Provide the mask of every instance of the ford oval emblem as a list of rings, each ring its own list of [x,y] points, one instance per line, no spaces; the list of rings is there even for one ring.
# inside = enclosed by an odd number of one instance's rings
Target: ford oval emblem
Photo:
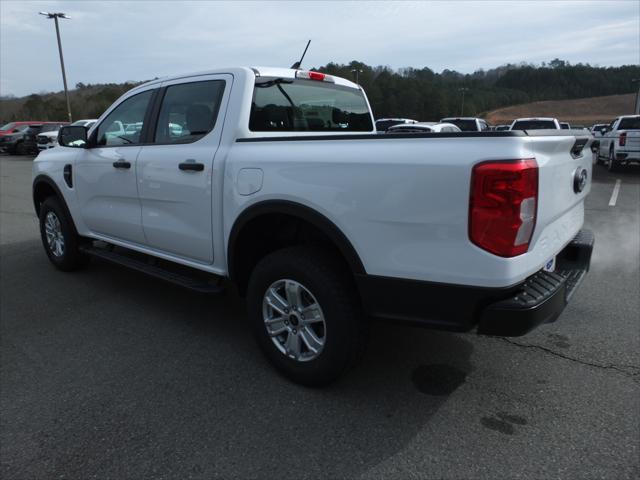
[[[587,184],[588,173],[586,169],[582,168],[579,168],[575,171],[573,183],[573,188],[575,193],[579,193],[583,191]]]

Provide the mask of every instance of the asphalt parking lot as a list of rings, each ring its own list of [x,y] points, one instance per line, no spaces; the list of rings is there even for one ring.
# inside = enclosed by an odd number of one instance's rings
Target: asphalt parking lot
[[[42,250],[30,196],[31,157],[0,156],[0,331],[1,335],[0,408],[0,473],[3,479],[170,478],[532,478],[639,478],[640,472],[640,168],[613,173],[594,166],[594,182],[587,203],[587,227],[595,231],[596,241],[591,272],[559,320],[524,337],[508,339],[452,334],[391,325],[375,325],[364,362],[330,388],[316,390],[295,386],[279,376],[262,357],[247,330],[242,302],[232,290],[217,298],[198,295],[97,260],[81,272],[66,274],[55,270]],[[621,183],[615,205],[610,205],[617,179]]]

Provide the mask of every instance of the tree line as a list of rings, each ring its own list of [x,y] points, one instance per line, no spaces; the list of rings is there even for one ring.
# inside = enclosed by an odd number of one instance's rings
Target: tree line
[[[448,70],[437,73],[426,67],[421,69],[405,68],[396,71],[384,66],[372,67],[356,61],[346,64],[331,63],[318,69],[323,72],[355,80],[357,72],[358,81],[365,90],[377,118],[386,117],[404,117],[427,121],[462,114],[462,102],[464,93],[464,116],[481,116],[485,112],[508,106],[544,100],[559,100],[631,93],[637,90],[639,85],[632,80],[640,78],[640,66],[600,67],[583,64],[572,65],[565,61],[555,59],[542,65],[524,64],[509,64],[490,70],[478,70],[470,75]]]
[[[409,67],[396,70],[386,66],[372,66],[356,61],[345,64],[331,63],[313,69],[353,80],[357,79],[366,91],[376,117],[406,117],[421,120],[434,120],[453,115],[480,116],[484,113],[502,107],[544,100],[558,100],[631,93],[639,88],[632,80],[640,78],[640,66],[600,67],[587,64],[571,64],[558,58],[540,65],[528,64],[509,64],[490,70],[478,70],[468,75],[448,69],[438,73],[426,67],[421,69]],[[63,92],[48,94],[34,94],[21,98],[0,98],[0,115],[2,122],[25,119],[61,120],[66,118],[66,106]],[[110,83],[93,85],[80,83],[70,93],[73,118],[96,118],[121,95],[139,83],[128,82],[121,84]],[[462,108],[464,94],[464,113]]]

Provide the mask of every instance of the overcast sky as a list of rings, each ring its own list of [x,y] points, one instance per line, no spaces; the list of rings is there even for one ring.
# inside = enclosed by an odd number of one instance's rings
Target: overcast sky
[[[61,21],[61,32],[69,85],[140,80],[225,66],[252,65],[289,66],[299,57],[307,39],[313,39],[303,66],[321,66],[331,61],[343,63],[357,60],[373,65],[428,67],[434,70],[453,69],[466,73],[521,61],[538,63],[556,58],[604,66],[640,63],[640,1],[549,1],[345,2],[297,2],[65,1],[14,1],[0,0],[0,94],[20,96],[35,92],[62,90],[62,84],[53,21],[38,15],[38,11],[65,12],[73,19]]]

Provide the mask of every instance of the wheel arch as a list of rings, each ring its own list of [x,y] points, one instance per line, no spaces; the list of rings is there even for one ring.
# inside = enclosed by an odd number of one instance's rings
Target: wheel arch
[[[250,206],[243,211],[236,219],[229,235],[227,253],[228,272],[230,279],[236,283],[241,293],[244,293],[250,272],[242,266],[242,256],[251,226],[260,220],[270,216],[277,216],[286,217],[302,224],[310,226],[324,236],[341,256],[353,274],[362,274],[366,273],[364,266],[358,254],[352,244],[339,227],[323,214],[312,208],[296,202],[285,200],[266,200]]]
[[[60,202],[65,214],[68,218],[76,234],[77,232],[74,221],[67,204],[64,196],[59,188],[53,179],[46,175],[41,174],[35,177],[33,181],[32,192],[34,207],[37,216],[40,217],[40,209],[43,202],[50,196],[55,196]]]

